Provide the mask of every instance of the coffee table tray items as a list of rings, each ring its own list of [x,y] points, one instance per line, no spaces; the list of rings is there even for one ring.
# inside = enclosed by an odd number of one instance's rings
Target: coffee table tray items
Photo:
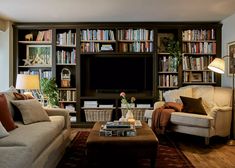
[[[111,122],[106,122],[106,124],[101,125],[100,131],[99,132],[100,136],[136,136],[136,130],[135,125],[130,123],[131,122],[122,122],[118,121],[115,121]]]

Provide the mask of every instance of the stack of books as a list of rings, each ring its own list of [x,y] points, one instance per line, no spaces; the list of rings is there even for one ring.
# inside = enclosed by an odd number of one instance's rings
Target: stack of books
[[[108,122],[104,125],[101,126],[100,133],[99,131],[100,136],[136,136],[136,132],[135,125],[128,123],[130,122],[125,122],[115,121],[113,122]]]

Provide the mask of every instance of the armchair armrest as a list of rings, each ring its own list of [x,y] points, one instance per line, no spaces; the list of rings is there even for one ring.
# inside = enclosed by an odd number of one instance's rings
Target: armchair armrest
[[[214,126],[216,129],[216,134],[219,135],[224,136],[228,136],[230,134],[231,120],[232,108],[228,106],[224,107],[218,107],[216,106],[212,108],[211,111],[208,115],[214,118]]]
[[[71,126],[69,112],[68,110],[60,108],[44,108],[46,111],[49,117],[50,116],[64,116],[65,122],[65,129],[70,128]]]

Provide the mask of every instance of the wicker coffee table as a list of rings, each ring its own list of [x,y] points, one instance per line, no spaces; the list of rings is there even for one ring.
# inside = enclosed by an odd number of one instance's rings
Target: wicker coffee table
[[[130,160],[147,159],[151,159],[151,167],[156,167],[156,162],[158,142],[157,138],[149,126],[144,122],[142,122],[142,127],[137,129],[137,135],[130,137],[99,136],[99,131],[102,124],[105,124],[101,122],[96,122],[94,126],[91,131],[87,140],[87,155],[90,166],[94,166],[101,162],[103,163],[110,160],[114,164],[118,162],[122,162],[124,158],[125,159]]]

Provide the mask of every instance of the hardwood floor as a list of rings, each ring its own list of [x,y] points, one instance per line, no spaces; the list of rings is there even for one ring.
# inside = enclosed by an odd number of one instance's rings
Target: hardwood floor
[[[227,140],[227,138],[216,137],[212,137],[210,141],[210,145],[206,146],[204,144],[204,140],[203,138],[194,136],[176,133],[172,133],[174,134],[170,134],[170,136],[179,147],[181,150],[196,168],[235,168],[235,146],[229,146],[226,144]],[[71,139],[76,135],[77,131],[87,130],[88,132],[91,128],[72,128],[72,129]]]

